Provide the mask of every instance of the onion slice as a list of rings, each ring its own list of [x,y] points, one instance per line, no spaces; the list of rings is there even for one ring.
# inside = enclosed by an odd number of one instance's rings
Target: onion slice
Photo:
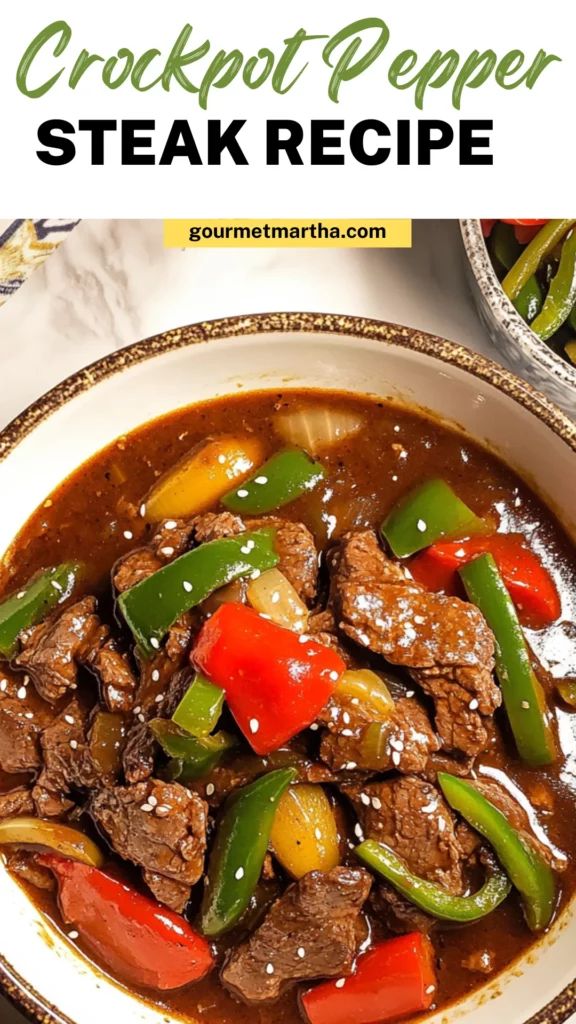
[[[16,846],[29,846],[45,848],[56,852],[67,858],[95,867],[101,867],[105,860],[100,850],[90,838],[80,831],[60,823],[29,817],[17,817],[0,822],[0,845],[9,844]]]
[[[275,567],[261,574],[258,578],[251,581],[247,589],[247,595],[250,605],[257,611],[279,625],[296,632],[304,633],[308,620],[308,609],[289,580]]]
[[[314,455],[330,449],[342,441],[359,433],[365,426],[365,417],[356,411],[336,409],[331,406],[315,406],[282,412],[276,415],[274,422],[275,430],[285,442],[302,448]]]

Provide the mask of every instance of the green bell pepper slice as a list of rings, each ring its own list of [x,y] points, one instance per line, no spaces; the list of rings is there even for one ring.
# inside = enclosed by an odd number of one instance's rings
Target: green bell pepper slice
[[[535,274],[543,260],[547,258],[572,227],[576,224],[576,220],[551,220],[542,228],[525,248],[502,282],[503,290],[510,299],[514,301],[530,277]]]
[[[492,253],[502,268],[507,271],[510,270],[520,255],[522,248],[515,235],[514,227],[501,221],[497,221],[492,231],[489,244]]]
[[[563,245],[558,270],[550,285],[549,291],[541,311],[531,324],[532,329],[542,340],[549,340],[560,328],[570,316],[576,300],[576,228],[568,236]]]
[[[493,532],[493,525],[477,516],[455,493],[443,479],[431,479],[412,490],[395,505],[381,526],[381,534],[397,558],[404,558],[410,556],[442,539],[458,539],[481,533]]]
[[[246,910],[260,877],[274,819],[280,798],[297,775],[296,769],[288,768],[267,773],[248,785],[233,792],[226,802],[217,829],[215,842],[209,860],[207,879],[201,910],[201,929],[206,936],[213,938],[219,936],[234,926]]]
[[[159,647],[162,639],[172,624],[183,614],[202,602],[214,591],[240,577],[272,568],[278,563],[279,558],[274,546],[274,530],[263,529],[258,531],[244,533],[236,537],[216,540],[203,544],[181,556],[122,594],[118,600],[119,607],[143,655],[149,658]]]
[[[531,323],[538,315],[542,309],[544,298],[542,288],[536,276],[532,275],[528,280],[519,293],[513,304],[518,312],[527,323]]]
[[[443,887],[423,879],[410,872],[405,863],[389,848],[373,840],[366,840],[356,847],[354,852],[361,861],[384,878],[411,902],[425,912],[442,920],[463,923],[468,923],[481,919],[495,910],[507,897],[511,890],[511,884],[506,875],[498,865],[493,865],[484,884],[476,893],[466,896],[453,895]]]
[[[201,673],[197,672],[188,690],[180,702],[172,716],[172,722],[187,732],[197,737],[208,736],[215,728],[222,712],[224,701],[224,691],[212,683]]]
[[[513,885],[520,894],[525,918],[529,928],[534,931],[542,930],[549,925],[555,910],[557,894],[554,873],[541,855],[510,823],[503,813],[479,792],[471,782],[445,773],[438,773],[438,780],[445,797],[452,808],[462,815],[468,823],[490,843]]]
[[[222,504],[230,511],[252,515],[264,514],[278,509],[288,504],[307,492],[313,490],[326,475],[325,467],[300,449],[287,449],[274,455],[247,480],[222,498]]]
[[[482,612],[496,639],[496,671],[502,692],[504,704],[518,751],[522,759],[533,766],[547,765],[555,761],[556,747],[543,689],[532,667],[530,654],[516,610],[492,554],[483,554],[460,568],[459,573],[469,598]]]
[[[182,729],[173,722],[165,719],[155,719],[149,722],[150,729],[158,742],[171,759],[167,773],[170,778],[185,782],[203,777],[215,767],[224,755],[237,744],[234,737],[222,731],[212,736],[196,737]]]
[[[16,653],[18,637],[21,631],[38,623],[53,608],[68,598],[72,592],[80,574],[81,566],[76,563],[63,563],[33,577],[22,589],[13,594],[0,604],[0,655],[8,659]]]

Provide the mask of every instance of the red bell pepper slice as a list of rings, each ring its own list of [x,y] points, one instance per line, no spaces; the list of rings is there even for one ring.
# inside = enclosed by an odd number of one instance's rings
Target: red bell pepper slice
[[[324,983],[306,992],[301,998],[301,1004],[310,1024],[377,1024],[427,1010],[434,1000],[437,986],[432,945],[426,935],[416,932],[383,942],[359,958],[354,975],[347,978]]]
[[[226,603],[204,624],[192,653],[193,664],[225,692],[228,705],[240,729],[256,753],[262,755],[277,749],[299,732],[310,725],[330,697],[346,665],[337,652],[304,635],[299,635],[264,618],[252,609],[237,603]]]
[[[489,552],[493,555],[509,592],[523,618],[536,627],[548,624],[558,619],[561,613],[561,602],[555,583],[537,556],[531,551],[521,534],[495,534],[488,537],[477,537],[458,542],[436,543],[410,561],[410,570],[415,579],[429,589],[454,594],[461,593],[457,574],[458,568],[478,555]]]
[[[51,854],[41,854],[37,862],[52,870],[58,882],[60,912],[66,925],[73,925],[78,932],[86,950],[109,968],[115,977],[127,983],[164,991],[180,988],[202,978],[214,965],[210,946],[205,939],[194,931],[185,919],[95,868]]]

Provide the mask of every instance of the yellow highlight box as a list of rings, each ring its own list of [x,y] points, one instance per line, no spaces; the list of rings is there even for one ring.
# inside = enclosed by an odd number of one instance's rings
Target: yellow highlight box
[[[164,220],[164,245],[168,248],[195,248],[208,247],[237,248],[241,247],[336,248],[412,248],[412,222],[408,219],[347,220],[343,219],[291,220],[272,219],[266,220],[178,220]]]

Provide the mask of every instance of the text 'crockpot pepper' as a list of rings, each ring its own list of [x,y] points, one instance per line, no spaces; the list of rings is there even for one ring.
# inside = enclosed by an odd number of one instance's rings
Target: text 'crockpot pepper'
[[[128,983],[164,991],[180,988],[202,978],[214,965],[210,947],[204,938],[194,931],[185,919],[97,869],[49,854],[39,856],[39,863],[53,871],[58,883],[58,901],[61,914],[66,925],[73,925],[78,932],[85,948],[112,971],[116,977]]]
[[[490,914],[506,899],[511,890],[511,884],[507,876],[497,864],[490,865],[487,879],[476,893],[465,896],[454,895],[442,886],[421,878],[413,874],[402,860],[389,848],[373,840],[366,840],[356,847],[354,852],[362,862],[379,874],[411,902],[425,912],[442,920],[463,923],[473,922]]]
[[[240,604],[233,603],[222,606],[202,627],[192,653],[193,663],[216,684],[224,689],[228,706],[242,732],[256,753],[265,754],[277,749],[299,732],[310,725],[330,697],[345,667],[343,660],[336,651],[309,638],[279,626],[262,617],[252,609]]]
[[[274,455],[258,469],[256,473],[238,487],[223,497],[222,504],[231,511],[251,515],[264,514],[278,509],[288,504],[307,492],[312,491],[326,475],[326,471],[322,464],[314,460],[301,449],[287,449]]]
[[[397,558],[404,558],[412,555],[442,538],[453,538],[488,532],[493,529],[493,525],[480,518],[459,498],[448,484],[441,479],[432,479],[412,490],[395,505],[381,526],[382,535]]]
[[[210,857],[201,913],[201,925],[203,933],[212,938],[220,935],[234,926],[246,910],[261,873],[278,804],[284,792],[297,775],[296,769],[288,768],[271,772],[232,793],[226,802],[217,826],[216,837]]]
[[[460,567],[482,553],[492,554],[508,590],[518,609],[534,627],[546,625],[558,619],[561,613],[561,604],[558,591],[552,578],[538,557],[531,551],[522,535],[498,533],[488,537],[476,537],[461,541],[434,544],[416,556],[410,564],[410,571],[416,580],[431,590],[442,590],[451,594],[457,593],[461,586],[458,573]]]
[[[434,1001],[437,989],[433,947],[428,937],[417,931],[385,941],[377,945],[358,959],[354,973],[349,977],[323,983],[307,991],[301,998],[301,1005],[309,1024],[379,1024],[422,1012],[430,1008]]]
[[[274,546],[274,530],[262,530],[244,533],[239,537],[220,539],[205,543],[181,556],[122,594],[118,600],[119,607],[135,638],[141,653],[150,656],[158,648],[163,637],[173,623],[184,613],[202,602],[215,590],[242,576],[266,570],[276,565],[279,559]]]
[[[546,928],[552,919],[556,903],[556,886],[553,871],[533,846],[510,824],[505,815],[480,793],[471,782],[445,773],[439,773],[438,780],[447,801],[477,831],[491,844],[508,876],[521,896],[524,913],[528,926],[534,931]]]
[[[65,563],[40,573],[32,579],[19,591],[13,594],[0,604],[0,656],[11,657],[15,652],[20,632],[39,622],[47,612],[70,596],[77,580],[80,570],[80,565],[71,563]]]
[[[532,765],[545,765],[553,762],[556,754],[555,743],[543,689],[532,667],[529,650],[512,601],[492,555],[485,554],[477,557],[460,569],[460,575],[469,598],[482,612],[496,639],[496,671],[502,692],[504,704],[518,751],[523,760]]]
[[[95,867],[99,867],[105,862],[102,853],[93,841],[83,833],[76,829],[56,821],[51,821],[30,817],[21,816],[0,822],[0,845],[43,847],[56,852],[65,857]]]
[[[532,322],[532,330],[544,340],[548,340],[556,333],[569,317],[576,301],[576,230],[573,229],[563,244],[557,273],[550,284],[549,290],[540,313]]]

